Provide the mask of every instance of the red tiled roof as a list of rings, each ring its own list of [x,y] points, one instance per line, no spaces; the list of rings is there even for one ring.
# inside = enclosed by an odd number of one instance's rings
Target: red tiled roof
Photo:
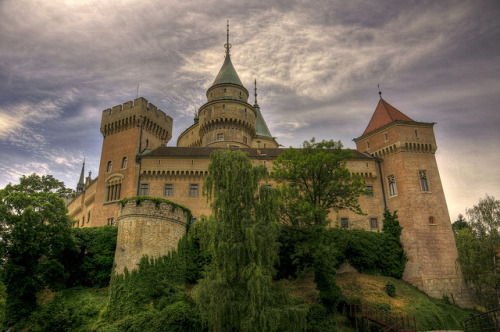
[[[415,121],[410,118],[385,101],[384,99],[380,99],[380,100],[370,121],[367,127],[363,133],[363,135],[367,134],[387,124],[397,121]]]

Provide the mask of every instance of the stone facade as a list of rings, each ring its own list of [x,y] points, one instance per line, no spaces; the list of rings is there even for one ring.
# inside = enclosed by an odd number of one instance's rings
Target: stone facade
[[[202,194],[203,179],[207,176],[210,153],[218,148],[242,149],[255,165],[264,165],[271,171],[273,162],[282,151],[268,129],[257,101],[256,86],[254,106],[248,103],[249,92],[242,84],[231,62],[228,48],[226,51],[226,59],[213,84],[207,90],[207,102],[199,108],[192,125],[179,136],[176,147],[166,147],[172,133],[172,119],[143,98],[103,111],[101,129],[103,144],[98,178],[88,182],[82,193],[68,205],[70,216],[79,222],[74,226],[102,226],[123,219],[128,221],[119,227],[131,238],[133,233],[146,234],[155,222],[148,223],[146,214],[132,223],[119,212],[117,201],[122,198],[142,195],[164,198],[188,207],[195,218],[210,214],[210,204]],[[403,231],[401,240],[409,259],[403,278],[433,297],[441,298],[445,295],[464,306],[470,305],[460,273],[456,267],[457,251],[435,156],[437,146],[433,129],[434,123],[416,122],[381,98],[363,135],[353,140],[357,143],[352,158],[346,164],[351,173],[361,175],[372,194],[362,196],[359,200],[362,209],[366,215],[357,215],[350,211],[332,211],[329,217],[332,221],[330,226],[381,232],[384,210],[397,211]],[[129,240],[118,249],[123,251],[134,248],[138,256],[125,255],[120,265],[125,267],[127,258],[136,263],[143,253],[138,243]],[[172,248],[181,231],[169,226],[167,234],[176,234],[168,248]],[[93,217],[89,221],[81,223],[89,214]]]
[[[142,201],[139,206],[133,199],[126,202],[124,206],[119,206],[117,219],[118,229],[117,245],[115,255],[115,273],[123,273],[125,267],[130,271],[136,268],[142,257],[146,255],[151,258],[155,258],[167,255],[171,251],[177,249],[177,243],[186,232],[187,214],[182,209],[163,202],[157,207],[154,201],[148,200]]]

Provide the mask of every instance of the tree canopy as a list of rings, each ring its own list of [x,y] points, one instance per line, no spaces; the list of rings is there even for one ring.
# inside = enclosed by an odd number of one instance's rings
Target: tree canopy
[[[47,286],[53,289],[62,288],[68,275],[64,267],[65,251],[73,247],[71,233],[72,222],[67,215],[67,210],[63,198],[71,194],[71,190],[66,189],[63,183],[49,175],[43,176],[33,174],[29,176],[21,176],[20,183],[15,185],[9,184],[0,191],[0,234],[1,238],[0,247],[2,270],[2,278],[7,287],[7,304],[5,312],[5,324],[11,324],[31,312],[36,306],[36,293]]]
[[[359,214],[363,214],[358,201],[359,196],[365,192],[365,184],[359,176],[352,175],[346,167],[347,160],[353,157],[352,151],[342,148],[341,142],[332,140],[317,142],[313,138],[309,141],[305,141],[301,149],[290,148],[285,150],[278,157],[274,163],[271,177],[281,186],[284,204],[282,211],[282,218],[292,225],[307,225],[311,224],[326,225],[328,214],[333,210],[348,209]]]
[[[200,281],[196,297],[200,307],[202,318],[212,331],[253,331],[304,330],[306,310],[295,305],[290,296],[271,283],[275,272],[274,267],[277,261],[279,244],[277,240],[279,232],[279,223],[277,190],[266,186],[259,187],[260,182],[267,173],[264,167],[253,167],[244,153],[240,151],[219,150],[212,153],[210,159],[209,172],[204,185],[204,193],[211,200],[212,214],[204,223],[205,229],[201,240],[202,246],[211,254],[211,261],[207,269],[206,277]]]
[[[457,232],[456,236],[456,240],[459,256],[458,260],[460,264],[465,280],[472,285],[475,290],[476,295],[480,303],[486,307],[491,309],[496,308],[500,305],[500,273],[499,269],[500,231],[500,202],[493,197],[488,195],[484,198],[480,199],[479,203],[472,208],[467,210],[468,227],[464,227]]]

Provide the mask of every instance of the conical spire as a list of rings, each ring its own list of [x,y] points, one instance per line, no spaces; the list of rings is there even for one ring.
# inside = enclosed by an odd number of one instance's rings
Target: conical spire
[[[255,84],[254,91],[255,102],[253,106],[254,109],[256,113],[256,136],[271,138],[272,139],[273,138],[269,130],[260,110],[260,108],[257,102],[257,84],[255,79],[254,84]]]
[[[225,45],[226,53],[225,60],[217,76],[212,85],[213,86],[220,84],[233,84],[238,85],[244,87],[231,61],[230,56],[230,51],[231,45],[229,42],[229,20],[227,23],[227,41]]]
[[[77,185],[76,192],[76,194],[79,194],[84,191],[84,174],[85,162],[85,158],[83,162],[80,178],[79,181]]]

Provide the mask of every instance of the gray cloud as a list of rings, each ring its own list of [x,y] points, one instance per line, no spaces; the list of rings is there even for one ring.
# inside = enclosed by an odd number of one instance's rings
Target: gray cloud
[[[384,99],[417,121],[437,122],[436,134],[440,148],[437,155],[452,218],[478,201],[476,196],[463,194],[488,192],[500,198],[498,161],[499,121],[498,111],[500,78],[499,23],[500,7],[497,2],[456,1],[315,1],[314,6],[302,1],[257,1],[237,3],[219,0],[199,1],[158,1],[86,2],[7,0],[0,3],[0,112],[0,186],[17,179],[21,173],[50,172],[71,186],[76,185],[83,157],[95,174],[99,163],[101,138],[99,124],[102,110],[135,98],[138,92],[175,119],[172,146],[177,136],[192,123],[193,112],[206,101],[205,93],[223,62],[226,18],[231,19],[231,37],[233,62],[243,82],[252,94],[254,78],[259,82],[259,103],[271,131],[284,146],[297,146],[310,137],[341,139],[347,147],[355,147],[351,140],[363,132],[378,101],[376,84],[381,83]]]

